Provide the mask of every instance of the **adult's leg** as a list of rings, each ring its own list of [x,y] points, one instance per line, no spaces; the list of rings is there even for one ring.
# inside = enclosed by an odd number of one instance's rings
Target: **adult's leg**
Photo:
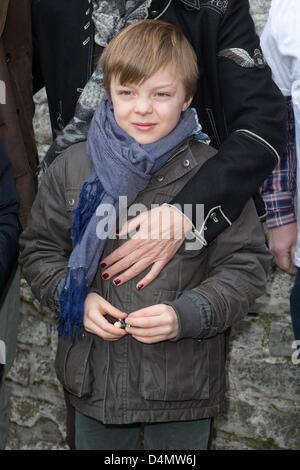
[[[300,341],[300,269],[297,269],[297,272],[294,285],[292,290],[291,293],[290,300],[290,304],[291,316],[294,334],[296,340]]]
[[[71,450],[75,450],[76,446],[75,445],[75,409],[70,402],[68,392],[64,391],[64,395],[66,408],[66,442],[69,447]]]
[[[141,426],[140,424],[120,425],[105,425],[98,421],[82,414],[77,411],[75,413],[75,426],[76,446],[76,450],[140,450],[140,436]]]
[[[0,387],[0,449],[4,449],[7,441],[8,425],[8,391],[5,382],[5,378],[11,367],[15,356],[17,341],[17,337],[20,314],[20,271],[17,269],[4,300],[0,308],[0,340],[5,342],[6,350],[6,361]]]
[[[206,450],[208,447],[211,425],[211,418],[206,419],[177,422],[158,423],[144,424],[144,446],[145,450]]]

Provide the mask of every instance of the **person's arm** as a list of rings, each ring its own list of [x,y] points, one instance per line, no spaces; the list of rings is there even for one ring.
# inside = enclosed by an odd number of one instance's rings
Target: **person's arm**
[[[295,118],[293,108],[292,95],[292,63],[290,57],[293,53],[289,49],[294,47],[292,39],[294,32],[290,20],[291,6],[287,3],[282,2],[273,6],[263,32],[261,40],[262,47],[267,60],[272,70],[273,77],[285,97],[287,109],[287,145],[279,163],[263,184],[262,193],[267,209],[267,220],[269,246],[277,264],[280,268],[290,273],[295,272],[294,259],[297,237],[297,228],[294,201],[296,190],[296,174],[297,160],[295,126]],[[292,29],[292,33],[289,32],[288,24]],[[291,34],[291,38],[287,37]]]
[[[296,176],[297,158],[295,136],[295,121],[291,96],[287,96],[286,101],[288,111],[287,128],[287,132],[288,136],[286,149],[279,163],[270,175],[265,180],[262,187],[262,195],[267,207],[267,217],[266,221],[268,229],[273,229],[280,226],[295,223],[296,219],[294,203],[294,199],[296,192]]]
[[[130,313],[126,319],[130,326],[126,331],[142,343],[154,343],[167,340],[175,341],[185,338],[203,339],[222,333],[249,312],[251,305],[264,291],[267,278],[267,273],[271,258],[265,244],[265,238],[261,225],[258,221],[253,201],[249,201],[238,220],[221,234],[209,245],[208,254],[207,278],[198,286],[192,289],[184,291],[178,299],[147,307]]]
[[[57,310],[57,285],[63,280],[72,248],[71,233],[70,234],[71,222],[71,218],[66,209],[66,200],[61,179],[65,173],[62,164],[63,162],[62,157],[56,161],[43,178],[37,195],[32,208],[28,224],[20,238],[20,255],[19,260],[22,270],[24,276],[31,288],[35,296],[40,300],[41,304],[53,310]]]
[[[294,259],[297,237],[297,227],[294,203],[294,199],[296,191],[296,174],[297,160],[295,136],[295,126],[294,115],[291,97],[286,97],[288,112],[287,130],[288,134],[288,140],[285,153],[281,159],[280,164],[275,168],[270,176],[265,181],[262,188],[262,195],[267,207],[267,217],[266,221],[269,231],[268,233],[269,247],[275,259],[277,265],[282,269],[290,273],[295,273]]]
[[[248,0],[232,0],[222,21],[219,34],[218,71],[224,114],[228,130],[228,137],[221,145],[217,155],[206,162],[199,171],[173,200],[172,204],[179,203],[182,208],[185,203],[193,206],[192,222],[198,230],[196,216],[196,204],[204,204],[206,217],[206,230],[204,234],[206,242],[210,242],[239,216],[247,200],[252,197],[267,176],[278,162],[285,146],[285,133],[286,111],[283,97],[272,79],[269,67],[258,63],[260,58],[257,52],[254,60],[255,51],[259,51],[259,42],[249,10]],[[172,240],[159,240],[153,248],[150,242],[130,240],[104,260],[106,273],[116,275],[122,272],[118,277],[121,282],[125,282],[137,275],[150,266],[152,267],[148,274],[140,282],[145,287],[156,278],[161,270],[179,248],[184,240],[177,244]],[[247,67],[236,62],[227,51],[236,48],[243,57],[246,51],[250,59]],[[185,216],[177,219],[178,227],[182,225]],[[158,231],[154,223],[149,235]],[[126,270],[119,269],[121,261]],[[133,228],[135,223],[134,218],[131,222]],[[160,260],[156,260],[159,252]]]
[[[229,224],[226,218],[231,222],[237,218],[246,202],[258,189],[266,177],[279,161],[285,146],[285,133],[286,111],[283,97],[271,77],[271,72],[268,66],[264,64],[260,50],[259,39],[255,32],[254,24],[249,12],[249,4],[247,0],[231,0],[220,26],[218,42],[218,76],[224,115],[228,131],[228,137],[221,145],[217,155],[208,161],[181,192],[175,197],[174,202],[196,204],[204,203],[206,215],[214,207],[221,206],[222,212],[216,208],[218,222],[208,219],[205,237],[208,243]]]
[[[0,143],[0,299],[3,294],[12,271],[17,262],[18,252],[18,239],[20,230],[20,226],[18,220],[18,198],[9,162],[2,146]]]
[[[208,259],[208,277],[196,288],[186,291],[175,301],[166,303],[174,308],[177,314],[179,325],[179,330],[176,340],[186,337],[201,339],[210,337],[223,332],[230,327],[248,313],[256,298],[264,293],[271,257],[266,247],[264,235],[261,225],[258,221],[253,201],[249,201],[237,221],[214,240],[208,248],[209,252]]]

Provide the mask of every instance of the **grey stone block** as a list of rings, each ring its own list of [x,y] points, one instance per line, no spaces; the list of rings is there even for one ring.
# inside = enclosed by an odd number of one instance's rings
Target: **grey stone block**
[[[47,323],[41,320],[35,316],[29,313],[24,315],[24,310],[30,310],[26,304],[22,306],[21,324],[20,322],[18,340],[20,344],[26,344],[38,346],[45,346],[49,345],[50,341],[49,334],[49,328]]]
[[[228,408],[225,417],[215,419],[216,436],[215,441],[218,449],[223,448],[224,437],[223,433],[225,433],[227,442],[226,448],[230,448],[231,441],[235,447],[240,443],[250,449],[300,449],[300,404],[292,401],[269,399],[259,395],[251,395],[248,393],[237,392],[234,399],[232,397],[228,402]]]
[[[274,357],[278,357],[283,356],[291,358],[293,351],[292,345],[294,341],[294,337],[292,328],[291,323],[287,324],[288,323],[272,323],[270,330],[269,341],[269,347],[270,355]]]
[[[293,364],[291,358],[287,359],[283,358],[261,358],[247,357],[247,354],[237,353],[235,355],[231,355],[228,367],[229,391],[229,396],[234,398],[236,392],[246,393],[265,398],[293,401],[300,403],[300,386],[299,367]]]

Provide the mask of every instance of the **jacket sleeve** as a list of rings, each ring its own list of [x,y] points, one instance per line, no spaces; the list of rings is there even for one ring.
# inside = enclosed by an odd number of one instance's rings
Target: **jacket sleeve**
[[[197,287],[191,290],[184,291],[180,298],[172,302],[165,302],[175,309],[179,322],[179,333],[176,340],[186,337],[201,339],[210,337],[223,332],[248,313],[251,305],[257,297],[263,294],[266,285],[267,273],[270,263],[271,257],[266,247],[264,234],[261,225],[258,221],[253,201],[251,200],[246,206],[242,213],[232,226],[227,229],[212,242],[208,249],[208,277]]]
[[[218,69],[219,85],[228,137],[220,146],[218,154],[206,163],[183,190],[178,194],[173,202],[184,204],[204,204],[206,215],[213,208],[221,208],[219,223],[208,225],[205,238],[209,242],[228,226],[228,219],[232,222],[239,216],[246,202],[256,191],[278,162],[285,147],[285,133],[286,109],[283,97],[272,79],[269,67],[262,62],[258,37],[255,32],[254,24],[249,12],[249,4],[247,0],[233,0],[229,2],[227,10],[220,24],[218,42]],[[196,225],[196,212],[192,221]]]
[[[52,310],[57,310],[56,297],[56,290],[59,282],[63,280],[72,248],[71,231],[71,219],[70,215],[67,211],[65,195],[63,190],[62,175],[64,175],[63,156],[59,156],[43,177],[40,187],[32,208],[28,224],[20,238],[20,254],[19,261],[25,278],[32,289],[33,293],[39,300],[42,306],[46,306]]]
[[[297,174],[297,154],[295,128],[295,120],[292,100],[290,96],[286,97],[288,113],[287,128],[287,142],[286,149],[281,159],[280,163],[266,179],[262,188],[262,195],[267,208],[267,217],[266,222],[269,229],[271,229],[296,222],[296,217],[294,201],[297,188],[297,184],[296,180]]]
[[[294,65],[298,62],[293,58],[295,45],[294,29],[289,19],[293,8],[290,9],[289,2],[280,2],[273,6],[261,37],[261,45],[267,61],[272,71],[273,78],[276,83],[285,97],[288,112],[287,125],[287,145],[284,154],[282,155],[280,163],[268,177],[263,185],[262,194],[267,207],[267,225],[269,229],[296,222],[296,218],[294,206],[294,198],[296,191],[296,167],[297,160],[295,126],[295,118],[293,108],[292,94],[293,82],[293,71]]]
[[[11,273],[17,261],[18,253],[18,240],[20,229],[18,218],[18,198],[14,181],[8,160],[4,152],[2,145],[0,143],[0,298],[2,295]]]

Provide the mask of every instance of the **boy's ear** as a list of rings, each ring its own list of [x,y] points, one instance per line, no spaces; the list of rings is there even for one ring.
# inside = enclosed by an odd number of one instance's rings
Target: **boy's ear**
[[[183,104],[182,111],[186,111],[188,107],[189,107],[191,103],[193,98],[192,97],[187,100],[189,101],[187,101]]]

